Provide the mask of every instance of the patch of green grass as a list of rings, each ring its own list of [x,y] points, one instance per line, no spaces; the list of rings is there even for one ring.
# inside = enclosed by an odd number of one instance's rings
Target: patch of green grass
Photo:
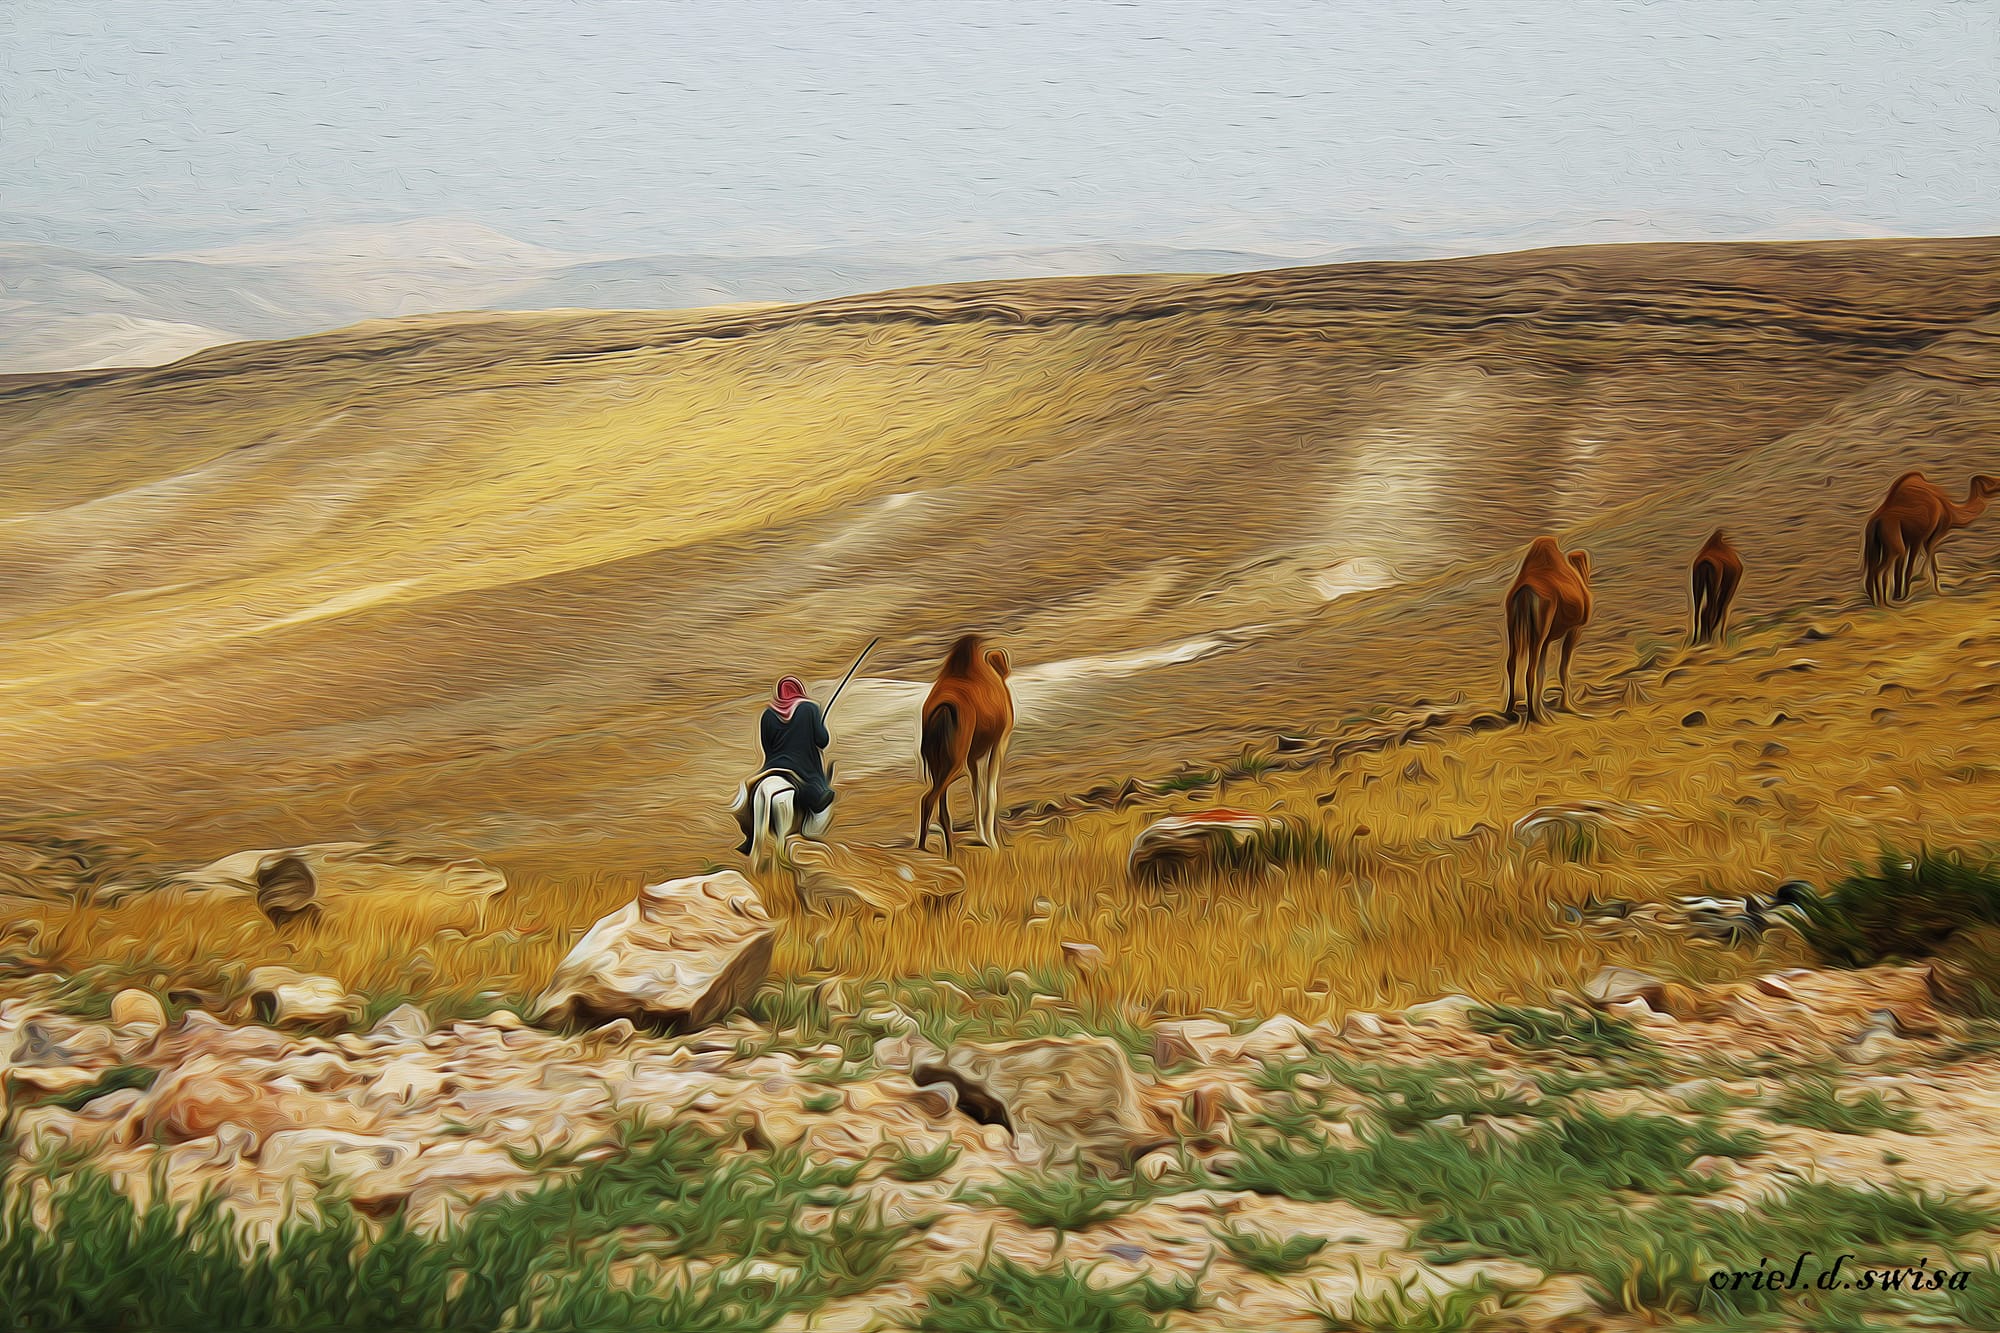
[[[252,1244],[214,1196],[179,1210],[158,1181],[144,1210],[90,1168],[76,1169],[52,1184],[48,1226],[35,1224],[29,1184],[9,1180],[0,1222],[0,1326],[29,1328],[502,1330],[647,1326],[710,1333],[767,1328],[793,1311],[872,1288],[885,1280],[908,1228],[887,1225],[873,1204],[847,1196],[860,1168],[816,1163],[800,1151],[747,1152],[686,1126],[658,1129],[630,1122],[620,1128],[619,1152],[548,1181],[531,1194],[481,1203],[453,1230],[433,1238],[409,1231],[399,1216],[376,1227],[324,1193],[314,1217],[294,1216],[268,1244]],[[774,1258],[792,1265],[795,1276],[779,1282],[738,1280],[722,1272],[615,1281],[612,1266],[641,1256],[657,1260]]]
[[[1816,1183],[1800,1185],[1745,1212],[1696,1201],[1718,1183],[1693,1169],[1700,1156],[1746,1156],[1762,1149],[1760,1136],[1662,1116],[1613,1115],[1585,1106],[1565,1109],[1521,1137],[1480,1144],[1428,1125],[1406,1135],[1374,1130],[1351,1148],[1314,1133],[1244,1141],[1233,1181],[1241,1187],[1315,1201],[1342,1198],[1378,1215],[1419,1218],[1416,1236],[1444,1262],[1501,1256],[1584,1276],[1601,1305],[1626,1312],[1707,1316],[1744,1329],[1779,1312],[1789,1293],[1746,1290],[1717,1292],[1706,1284],[1710,1273],[1744,1267],[1744,1256],[1848,1252],[1891,1260],[1917,1246],[1935,1251],[2000,1219],[2000,1214],[1970,1196],[1932,1195],[1904,1185],[1878,1189]]]
[[[1201,1284],[1209,1270],[1205,1265],[1201,1272],[1188,1277],[1172,1279],[1163,1284],[1143,1275],[1122,1289],[1147,1310],[1157,1314],[1163,1314],[1175,1311],[1191,1311],[1201,1308],[1203,1301]]]
[[[1655,1043],[1624,1018],[1574,1006],[1554,1010],[1498,1005],[1473,1009],[1468,1016],[1475,1031],[1499,1036],[1518,1049],[1533,1052],[1549,1052],[1601,1061],[1617,1059],[1657,1059],[1660,1051]]]
[[[1088,1003],[1078,1004],[1067,993],[1067,979],[1054,971],[1037,974],[991,967],[963,977],[942,974],[870,988],[866,996],[897,1005],[915,1021],[921,1036],[943,1050],[962,1041],[995,1042],[1041,1037],[1100,1036],[1115,1042],[1135,1067],[1150,1071],[1153,1036],[1150,1020],[1142,1021],[1133,1014]]]
[[[1331,1077],[1352,1088],[1368,1100],[1375,1114],[1392,1129],[1402,1131],[1455,1114],[1464,1118],[1526,1116],[1548,1111],[1551,1106],[1499,1085],[1487,1071],[1470,1062],[1435,1062],[1411,1065],[1357,1063],[1334,1058],[1327,1063]]]
[[[1599,1303],[1618,1310],[1700,1316],[1726,1328],[1748,1328],[1788,1310],[1818,1311],[1838,1323],[1848,1305],[1839,1295],[1711,1285],[1710,1274],[1754,1267],[1757,1258],[1810,1252],[1822,1261],[1843,1253],[1864,1256],[1870,1266],[1900,1263],[1946,1249],[1961,1237],[1990,1227],[2000,1216],[1971,1196],[1933,1195],[1906,1184],[1877,1188],[1815,1182],[1800,1185],[1745,1212],[1730,1208],[1700,1207],[1685,1199],[1670,1200],[1645,1212],[1631,1212],[1628,1229],[1610,1237],[1585,1274]]]
[[[1073,1173],[1043,1172],[1015,1175],[975,1195],[974,1202],[1011,1209],[1028,1225],[1063,1232],[1079,1231],[1128,1212],[1139,1203],[1135,1181],[1081,1176]]]
[[[1305,1270],[1328,1243],[1327,1238],[1302,1235],[1276,1237],[1251,1229],[1225,1228],[1212,1229],[1211,1234],[1242,1265],[1256,1272],[1272,1275],[1296,1273]]]
[[[1275,758],[1258,750],[1247,743],[1225,769],[1225,777],[1245,777],[1254,779],[1274,770],[1277,766]]]
[[[1689,1110],[1702,1117],[1716,1117],[1729,1110],[1758,1104],[1760,1098],[1756,1095],[1746,1095],[1732,1092],[1718,1083],[1710,1081],[1706,1085],[1682,1095],[1680,1099]]]
[[[926,1333],[1104,1333],[1154,1333],[1162,1326],[1159,1314],[1149,1307],[1137,1283],[1110,1287],[1094,1287],[1088,1279],[1090,1269],[1069,1265],[1046,1271],[1030,1269],[1003,1256],[990,1256],[956,1283],[930,1288],[907,1327]]]
[[[1923,849],[1909,854],[1884,848],[1873,871],[1859,867],[1837,884],[1809,915],[1803,934],[1813,949],[1829,961],[1846,966],[1866,966],[1889,959],[1930,957],[1956,933],[1971,927],[2000,925],[2000,864],[1964,852]]]
[[[1845,1094],[1836,1079],[1820,1072],[1795,1077],[1765,1111],[1772,1120],[1843,1134],[1868,1135],[1880,1130],[1909,1134],[1922,1133],[1921,1121],[1907,1106],[1892,1104],[1877,1090]]]
[[[962,1154],[962,1150],[950,1140],[944,1140],[936,1148],[920,1153],[905,1151],[887,1167],[886,1172],[891,1178],[908,1183],[922,1182],[937,1179],[953,1166]]]
[[[1458,1257],[1525,1256],[1548,1267],[1577,1271],[1594,1246],[1588,1234],[1627,1192],[1661,1194],[1704,1192],[1716,1183],[1692,1171],[1691,1162],[1704,1155],[1747,1155],[1762,1149],[1759,1137],[1661,1116],[1615,1116],[1587,1106],[1566,1109],[1518,1138],[1479,1146],[1450,1131],[1425,1124],[1412,1133],[1364,1132],[1359,1147],[1344,1148],[1316,1135],[1245,1142],[1232,1175],[1240,1188],[1314,1201],[1343,1198],[1380,1215],[1424,1217],[1417,1237]]]
[[[802,1108],[811,1113],[822,1114],[834,1111],[843,1104],[843,1099],[838,1092],[828,1092],[802,1098]]]
[[[1170,775],[1159,781],[1158,786],[1162,793],[1171,794],[1198,790],[1217,785],[1224,776],[1218,769],[1185,770]]]
[[[148,1089],[156,1079],[158,1071],[148,1066],[121,1065],[108,1070],[93,1083],[49,1097],[41,1103],[75,1111],[96,1098],[122,1089]]]
[[[1955,1265],[1956,1270],[1967,1273],[1967,1281],[1956,1291],[1947,1287],[1943,1300],[1957,1327],[1981,1333],[2000,1333],[2000,1261],[1988,1255],[1982,1263]]]
[[[1518,1299],[1518,1294],[1481,1276],[1469,1284],[1437,1291],[1421,1288],[1416,1277],[1382,1285],[1373,1291],[1359,1290],[1344,1310],[1317,1296],[1310,1307],[1325,1333],[1477,1333],[1500,1322],[1502,1310]]]

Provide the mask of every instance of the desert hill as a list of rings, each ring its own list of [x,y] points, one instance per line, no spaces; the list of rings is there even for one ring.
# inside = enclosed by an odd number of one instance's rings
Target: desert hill
[[[1582,679],[1683,628],[1683,563],[1713,527],[1728,527],[1752,565],[1741,611],[1753,619],[1854,599],[1860,521],[1890,476],[1920,466],[1955,490],[1993,463],[2000,408],[2000,240],[1606,247],[1191,279],[1107,278],[959,285],[793,306],[679,313],[464,315],[381,322],[311,338],[215,349],[159,369],[40,380],[0,390],[0,735],[10,816],[68,818],[190,858],[294,840],[393,835],[663,866],[724,853],[723,802],[748,760],[757,701],[783,670],[830,679],[872,634],[885,642],[834,719],[849,836],[908,835],[914,700],[946,641],[976,628],[1013,649],[1023,703],[1013,801],[1230,754],[1241,744],[1417,703],[1489,708],[1499,701],[1498,597],[1526,539],[1551,530],[1592,550],[1600,611],[1578,666]],[[2000,536],[1975,529],[1948,547],[1946,570],[1977,566]]]

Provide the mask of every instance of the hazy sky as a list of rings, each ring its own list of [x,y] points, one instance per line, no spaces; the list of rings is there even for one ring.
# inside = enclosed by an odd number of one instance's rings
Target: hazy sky
[[[1647,219],[1671,233],[1759,231],[1945,234],[2000,232],[2000,4],[1749,0],[1520,4],[1497,0],[1214,4],[938,0],[900,5],[586,0],[0,0],[0,235],[117,249],[215,243],[270,224],[436,215],[473,219],[548,246],[629,251],[905,245],[981,246],[1103,240],[1305,248],[1447,234],[1558,233]]]

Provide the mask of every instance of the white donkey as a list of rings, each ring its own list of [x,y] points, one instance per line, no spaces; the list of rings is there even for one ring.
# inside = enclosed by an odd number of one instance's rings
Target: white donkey
[[[747,823],[751,844],[749,855],[752,872],[764,873],[773,869],[789,840],[800,835],[818,841],[830,823],[831,808],[801,819],[798,811],[796,778],[783,770],[767,769],[754,775],[741,785],[733,808],[740,825]]]

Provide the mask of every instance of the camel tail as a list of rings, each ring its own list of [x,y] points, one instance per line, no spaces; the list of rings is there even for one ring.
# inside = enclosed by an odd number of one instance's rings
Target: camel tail
[[[957,706],[950,702],[941,702],[925,715],[922,725],[920,748],[921,757],[929,776],[935,779],[950,772],[951,754],[959,723]]]
[[[1514,590],[1508,601],[1506,609],[1506,622],[1510,649],[1515,646],[1524,650],[1533,642],[1540,599],[1531,587],[1523,586]]]

